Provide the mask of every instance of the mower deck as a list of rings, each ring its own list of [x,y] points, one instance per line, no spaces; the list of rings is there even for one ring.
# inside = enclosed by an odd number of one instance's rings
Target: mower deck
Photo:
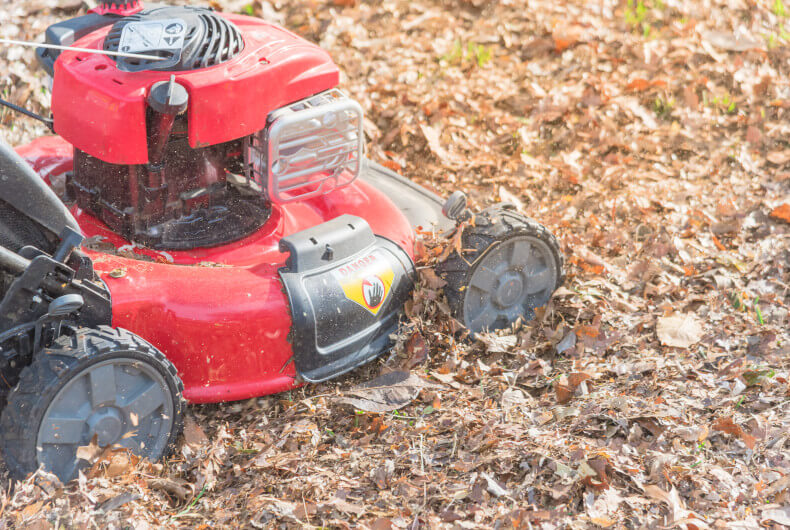
[[[197,403],[236,400],[288,390],[299,384],[293,356],[292,333],[294,323],[280,276],[290,254],[279,249],[279,240],[346,214],[365,219],[374,233],[392,242],[413,258],[414,228],[447,227],[451,222],[442,216],[439,198],[383,167],[368,161],[356,183],[310,200],[272,206],[270,217],[259,231],[246,238],[218,247],[165,252],[136,247],[91,215],[73,206],[72,212],[87,240],[86,252],[93,260],[95,269],[110,291],[113,303],[113,326],[128,329],[150,341],[176,365],[183,380],[185,400]],[[57,183],[71,167],[72,146],[59,137],[45,137],[17,150],[47,182]],[[386,310],[400,311],[394,296]],[[370,358],[349,364],[348,370]]]

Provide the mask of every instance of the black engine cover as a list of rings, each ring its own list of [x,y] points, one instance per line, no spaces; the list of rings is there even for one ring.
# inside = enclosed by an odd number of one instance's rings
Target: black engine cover
[[[115,61],[120,70],[131,72],[150,70],[167,71],[186,71],[205,68],[223,63],[238,55],[245,48],[241,32],[234,24],[209,9],[194,7],[162,7],[147,10],[124,18],[115,23],[104,41],[104,50],[109,51],[158,56],[164,59],[159,61],[119,57]]]

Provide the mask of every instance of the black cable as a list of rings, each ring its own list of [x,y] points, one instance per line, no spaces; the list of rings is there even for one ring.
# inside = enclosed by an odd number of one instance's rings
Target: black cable
[[[0,105],[4,106],[10,109],[20,113],[24,115],[42,122],[52,131],[54,132],[54,123],[52,119],[46,118],[26,109],[21,107],[0,98]]]

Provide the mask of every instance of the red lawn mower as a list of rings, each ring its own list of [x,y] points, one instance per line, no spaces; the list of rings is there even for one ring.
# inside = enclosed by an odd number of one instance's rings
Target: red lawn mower
[[[53,79],[51,120],[45,119],[55,133],[16,150],[0,144],[0,399],[5,404],[0,422],[0,445],[10,472],[19,478],[42,466],[67,481],[87,462],[77,458],[77,449],[94,441],[101,446],[118,444],[153,460],[165,455],[180,434],[184,404],[247,399],[337,377],[387,351],[415,281],[415,227],[450,231],[471,216],[462,193],[456,192],[446,201],[364,157],[363,110],[337,87],[339,70],[324,51],[292,33],[260,19],[192,7],[148,7],[132,0],[107,2],[86,15],[50,26],[37,58]],[[563,262],[556,239],[542,226],[501,205],[478,213],[463,233],[463,256],[455,252],[437,271],[447,282],[445,293],[456,318],[472,332],[502,328],[534,314],[563,280]]]

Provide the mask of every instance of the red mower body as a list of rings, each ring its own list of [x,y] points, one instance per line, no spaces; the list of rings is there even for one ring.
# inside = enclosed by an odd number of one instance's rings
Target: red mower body
[[[187,400],[196,403],[238,400],[287,390],[305,381],[320,382],[350,370],[388,350],[414,283],[414,228],[446,223],[438,197],[365,158],[362,108],[336,88],[339,71],[326,52],[296,35],[259,19],[190,7],[157,7],[122,16],[97,12],[53,25],[46,34],[51,44],[131,54],[136,57],[110,56],[81,51],[39,52],[41,63],[54,77],[52,107],[55,136],[42,138],[17,150],[41,177],[57,191],[87,241],[82,245],[94,272],[110,293],[112,326],[127,329],[157,347],[177,368]],[[138,4],[111,4],[108,9],[136,9]]]
[[[93,259],[95,269],[110,290],[113,306],[113,325],[133,331],[156,346],[175,364],[185,385],[184,398],[195,403],[238,400],[287,390],[299,385],[292,360],[294,353],[289,336],[292,324],[289,302],[277,271],[286,265],[288,254],[281,253],[277,244],[284,237],[345,214],[366,218],[374,232],[394,242],[412,257],[414,242],[412,226],[398,207],[376,188],[361,180],[351,185],[314,199],[274,207],[268,220],[260,230],[247,238],[219,247],[166,252],[136,247],[110,230],[99,220],[78,208],[71,209],[86,238],[102,237],[104,243],[117,250],[111,254],[92,250],[86,251]],[[45,137],[17,150],[48,183],[71,170],[73,147],[61,137]]]
[[[308,382],[325,382],[374,359],[392,347],[417,278],[414,244],[418,230],[450,231],[473,216],[461,191],[445,200],[365,157],[364,113],[360,104],[337,88],[338,70],[325,51],[288,31],[258,19],[189,6],[143,6],[139,0],[107,0],[87,14],[53,24],[36,52],[43,69],[54,77],[51,124],[55,134],[14,150],[0,141],[0,371],[0,396],[7,405],[0,416],[0,444],[10,471],[19,478],[42,466],[66,481],[75,477],[80,467],[79,448],[89,444],[125,447],[146,458],[159,459],[174,445],[181,428],[183,398],[194,403],[233,401],[284,391]],[[443,279],[448,311],[473,333],[504,328],[533,315],[562,281],[562,259],[556,239],[543,227],[503,205],[482,211],[460,234],[462,247],[436,268]]]

